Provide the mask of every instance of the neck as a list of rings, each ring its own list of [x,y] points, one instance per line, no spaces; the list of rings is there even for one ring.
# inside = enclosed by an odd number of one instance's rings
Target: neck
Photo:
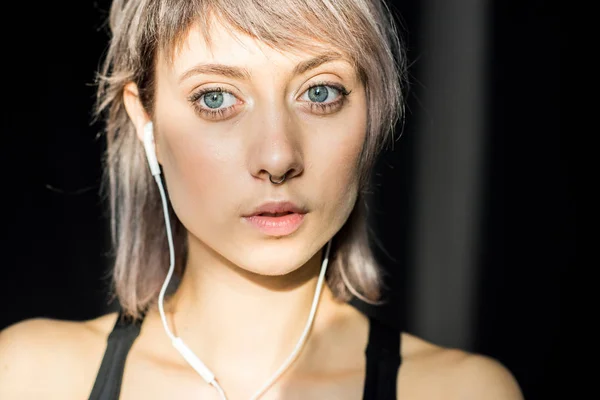
[[[171,330],[185,342],[215,374],[221,380],[249,381],[266,380],[277,370],[293,351],[306,326],[314,298],[321,266],[322,253],[318,253],[302,267],[284,276],[270,276],[258,275],[242,269],[199,246],[190,246],[186,271],[176,292],[164,305]],[[318,313],[322,321],[334,301],[328,286],[323,284]],[[323,322],[313,324],[313,329]]]

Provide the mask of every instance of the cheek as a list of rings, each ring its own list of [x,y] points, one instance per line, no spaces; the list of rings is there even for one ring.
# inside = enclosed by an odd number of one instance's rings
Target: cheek
[[[313,162],[307,167],[312,170],[311,175],[318,180],[320,189],[322,206],[333,218],[345,220],[353,208],[356,199],[358,187],[358,163],[365,139],[366,133],[366,117],[363,111],[353,113],[346,116],[343,123],[332,124],[329,131],[324,131],[323,139],[318,142],[315,147]]]
[[[163,74],[157,84],[155,111],[157,152],[163,171],[171,202],[176,214],[187,229],[192,231],[203,228],[209,222],[217,223],[224,213],[213,211],[223,206],[227,199],[236,198],[229,193],[232,189],[231,180],[235,177],[232,160],[239,159],[239,145],[231,142],[230,137],[214,127],[210,132],[193,111],[187,99],[177,91],[177,84],[168,84],[170,77]]]
[[[338,151],[335,158],[330,156],[329,163],[323,174],[325,180],[324,186],[329,193],[328,204],[331,207],[339,208],[343,218],[347,217],[353,207],[357,195],[358,185],[358,160],[363,144],[362,135],[356,135],[362,138],[359,140],[350,140],[346,141],[338,147]]]
[[[231,161],[236,159],[236,144],[221,140],[217,142],[211,136],[199,131],[197,122],[180,120],[171,119],[161,126],[163,133],[159,141],[161,162],[168,187],[170,199],[174,209],[179,218],[188,230],[195,231],[211,221],[216,224],[209,224],[214,226],[227,214],[213,211],[223,207],[228,199],[236,198],[230,193],[233,189],[231,183],[235,176],[234,165]],[[198,225],[199,220],[204,222]]]

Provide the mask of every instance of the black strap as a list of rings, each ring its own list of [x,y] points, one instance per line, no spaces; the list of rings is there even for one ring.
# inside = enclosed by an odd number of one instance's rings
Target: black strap
[[[397,377],[401,361],[400,351],[401,343],[400,329],[383,323],[370,316],[369,321],[369,337],[366,351],[366,371],[363,400],[396,400],[397,384]],[[106,350],[96,379],[89,400],[115,400],[119,398],[126,359],[131,346],[139,334],[142,320],[132,321],[125,318],[120,311],[113,329],[108,337]]]
[[[400,355],[401,339],[401,330],[397,327],[385,324],[370,316],[369,341],[365,351],[366,357],[366,373],[363,400],[396,400],[397,396],[397,378],[400,365],[402,360]]]
[[[89,400],[115,400],[119,398],[121,386],[127,355],[133,343],[140,333],[141,320],[135,322],[125,318],[120,310],[114,327],[107,340],[107,346],[97,377],[90,395]]]

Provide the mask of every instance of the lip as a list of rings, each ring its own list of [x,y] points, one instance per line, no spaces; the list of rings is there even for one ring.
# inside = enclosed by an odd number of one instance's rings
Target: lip
[[[243,217],[248,217],[255,216],[266,213],[290,213],[305,214],[306,210],[298,206],[294,203],[289,201],[280,201],[276,202],[267,202],[262,204],[256,208],[249,214]]]
[[[243,217],[249,224],[263,233],[270,236],[276,236],[280,237],[289,235],[296,231],[301,225],[304,220],[305,215],[307,211],[291,202],[283,201],[285,202],[270,202],[262,204],[249,214]],[[265,214],[284,214],[282,215],[263,215]]]

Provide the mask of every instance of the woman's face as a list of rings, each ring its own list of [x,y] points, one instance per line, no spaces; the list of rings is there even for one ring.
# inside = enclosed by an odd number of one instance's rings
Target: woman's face
[[[234,36],[223,26],[213,25],[211,49],[205,44],[198,29],[192,29],[170,63],[166,54],[159,54],[156,70],[154,121],[157,151],[174,211],[188,231],[191,254],[198,251],[213,252],[242,268],[259,274],[281,275],[297,269],[313,257],[344,224],[354,206],[357,194],[357,162],[365,139],[367,114],[365,91],[349,61],[325,53],[334,51],[325,45],[323,53],[288,53],[274,50],[251,38],[240,34]],[[261,205],[282,202],[280,211],[289,213],[284,216],[268,214],[255,215]],[[277,186],[269,181],[269,173],[275,181],[286,173],[286,180]]]

